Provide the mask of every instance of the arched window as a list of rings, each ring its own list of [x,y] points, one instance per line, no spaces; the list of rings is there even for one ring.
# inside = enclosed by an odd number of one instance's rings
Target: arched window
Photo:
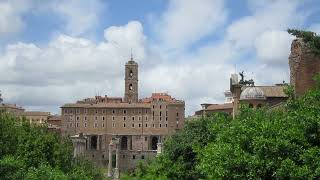
[[[131,84],[129,84],[129,90],[133,90],[133,85]]]
[[[132,77],[133,77],[133,71],[131,69],[129,72],[129,76]]]
[[[128,140],[126,136],[123,136],[121,139],[121,150],[127,150],[127,144]]]

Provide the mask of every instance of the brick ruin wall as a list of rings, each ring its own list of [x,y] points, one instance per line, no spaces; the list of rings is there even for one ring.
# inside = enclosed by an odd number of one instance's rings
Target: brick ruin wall
[[[291,45],[291,53],[289,57],[290,78],[290,82],[292,86],[293,85],[295,90],[296,96],[300,96],[304,94],[313,87],[315,86],[315,82],[314,82],[313,78],[316,74],[320,73],[320,55],[317,55],[312,52],[303,41],[302,39],[294,39]]]

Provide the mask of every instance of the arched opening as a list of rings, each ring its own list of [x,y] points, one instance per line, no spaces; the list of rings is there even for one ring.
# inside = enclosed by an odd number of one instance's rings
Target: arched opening
[[[133,71],[131,69],[129,72],[129,76],[132,77],[133,77]]]
[[[151,146],[152,150],[157,150],[158,137],[152,137],[152,141],[150,142],[152,142]]]
[[[250,103],[249,106],[249,108],[253,108],[253,104]]]
[[[258,104],[257,107],[257,108],[261,108],[262,106],[262,104]]]
[[[121,150],[127,150],[127,144],[128,140],[126,136],[122,136],[124,137],[121,137]]]
[[[97,136],[92,136],[90,140],[91,140],[91,149],[97,149]]]
[[[129,84],[129,90],[133,90],[133,85],[131,84]]]

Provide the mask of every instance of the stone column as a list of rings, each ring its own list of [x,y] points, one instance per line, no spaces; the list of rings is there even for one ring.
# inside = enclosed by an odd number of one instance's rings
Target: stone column
[[[114,179],[119,179],[120,176],[119,171],[119,143],[117,143],[116,146],[116,167],[114,173]]]
[[[112,175],[112,143],[110,143],[109,146],[109,153],[108,168],[108,177],[111,177]]]
[[[97,150],[100,150],[100,135],[97,135]]]
[[[157,156],[161,154],[162,152],[162,143],[157,143]]]

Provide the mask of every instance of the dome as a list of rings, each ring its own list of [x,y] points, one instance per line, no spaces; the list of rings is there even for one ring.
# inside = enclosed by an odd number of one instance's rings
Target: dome
[[[266,96],[265,96],[263,91],[258,87],[257,87],[251,86],[253,87],[247,87],[242,91],[240,96],[240,100],[265,100],[266,98]]]

